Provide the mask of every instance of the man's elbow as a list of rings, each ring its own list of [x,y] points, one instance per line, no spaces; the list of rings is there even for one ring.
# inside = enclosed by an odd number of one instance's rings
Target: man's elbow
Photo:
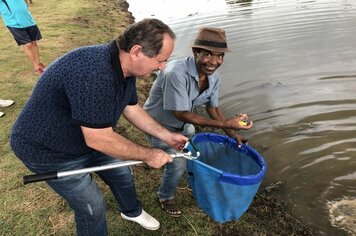
[[[85,142],[87,146],[93,149],[98,150],[100,149],[99,144],[100,146],[100,142],[98,142],[102,139],[98,133],[99,130],[96,130],[88,128],[82,127],[82,130]]]
[[[98,143],[94,137],[90,135],[84,135],[84,139],[85,143],[89,148],[93,149],[98,150]]]
[[[174,115],[176,118],[177,119],[181,121],[186,122],[186,117],[185,119],[186,115],[186,112],[184,111],[174,111]]]

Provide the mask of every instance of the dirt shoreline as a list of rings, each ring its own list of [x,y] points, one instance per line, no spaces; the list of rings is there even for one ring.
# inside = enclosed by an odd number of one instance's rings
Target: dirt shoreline
[[[273,188],[260,189],[248,210],[241,218],[238,222],[227,223],[222,225],[216,224],[216,235],[315,235],[316,233],[304,223],[298,220],[296,217],[289,213],[291,210],[287,208],[286,204],[275,196],[273,194]],[[147,97],[154,78],[146,79],[138,79],[137,88],[139,95],[139,101],[141,105],[145,101]],[[147,143],[142,134],[138,134],[136,129],[126,128],[121,125],[117,127],[116,132],[123,133],[132,140],[139,143]],[[134,18],[128,10],[129,4],[123,0],[117,0],[121,14],[125,14],[128,19],[128,22],[134,22]],[[153,175],[150,171],[145,168],[138,167],[136,173],[139,175]],[[154,179],[159,178],[156,176],[151,178]]]

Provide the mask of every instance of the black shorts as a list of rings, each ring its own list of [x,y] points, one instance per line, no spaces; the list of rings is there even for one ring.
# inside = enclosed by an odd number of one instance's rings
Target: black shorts
[[[38,27],[36,26],[38,25],[33,25],[35,26],[32,26],[24,28],[18,28],[8,27],[9,30],[12,34],[15,40],[19,46],[22,45],[30,43],[33,41],[36,41],[42,39],[42,36]]]

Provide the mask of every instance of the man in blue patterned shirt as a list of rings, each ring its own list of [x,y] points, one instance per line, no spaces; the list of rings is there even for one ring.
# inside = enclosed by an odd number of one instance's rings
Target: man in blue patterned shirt
[[[175,35],[169,27],[157,19],[145,19],[131,25],[115,40],[107,44],[82,47],[69,52],[52,63],[40,77],[29,100],[23,109],[12,129],[11,136],[11,146],[14,152],[32,172],[41,173],[79,169],[110,164],[126,160],[139,160],[154,168],[159,168],[168,162],[172,162],[172,157],[159,149],[150,148],[137,144],[114,132],[113,128],[122,115],[135,126],[145,132],[167,143],[174,149],[182,149],[187,139],[183,135],[169,131],[154,120],[138,105],[136,90],[136,76],[148,75],[157,70],[162,70],[173,50]],[[101,193],[90,174],[80,174],[46,181],[56,192],[66,200],[75,213],[77,235],[108,235],[107,230],[104,201]],[[123,167],[114,169],[96,172],[110,188],[119,204],[119,209],[124,219],[136,222],[146,229],[157,230],[160,225],[158,221],[143,210],[137,196],[130,167]]]

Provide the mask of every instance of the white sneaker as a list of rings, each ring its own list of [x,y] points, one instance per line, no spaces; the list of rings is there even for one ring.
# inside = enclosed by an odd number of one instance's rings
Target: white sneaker
[[[0,112],[0,117],[4,116],[5,113],[4,112]]]
[[[6,107],[10,106],[15,102],[12,100],[4,100],[0,99],[0,107]]]
[[[124,219],[135,222],[139,224],[144,228],[148,230],[158,230],[160,226],[160,223],[153,217],[143,210],[142,209],[142,213],[139,216],[135,217],[129,217],[121,213],[121,217]]]

